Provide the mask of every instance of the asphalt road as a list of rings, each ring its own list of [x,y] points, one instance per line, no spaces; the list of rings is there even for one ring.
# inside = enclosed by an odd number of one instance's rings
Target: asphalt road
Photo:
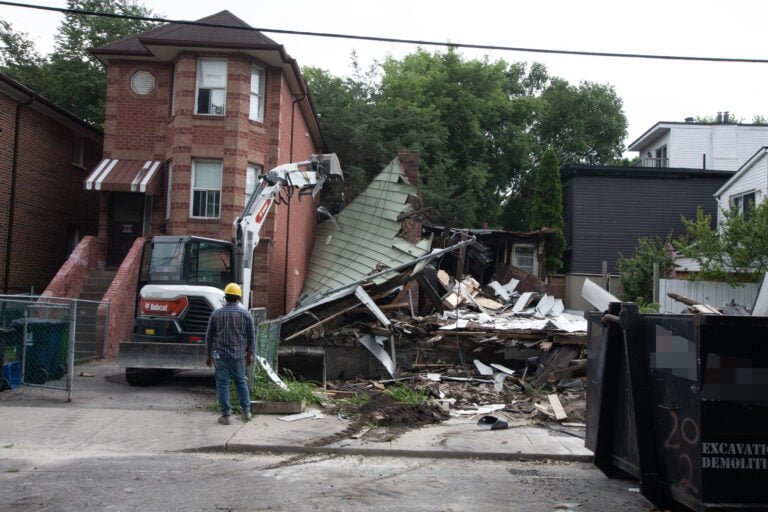
[[[0,450],[0,510],[8,512],[78,511],[89,510],[122,511],[345,511],[368,510],[387,512],[419,511],[468,512],[510,511],[547,512],[567,510],[601,512],[647,512],[654,509],[642,496],[630,490],[635,483],[607,479],[591,465],[579,463],[552,463],[467,461],[348,456],[287,456],[184,453],[126,455],[38,451],[24,453],[11,447]]]

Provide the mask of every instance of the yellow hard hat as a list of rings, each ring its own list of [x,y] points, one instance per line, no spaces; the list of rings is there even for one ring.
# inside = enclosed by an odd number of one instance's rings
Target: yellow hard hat
[[[240,297],[242,297],[242,293],[241,288],[237,283],[230,283],[225,286],[224,293],[227,295],[234,295]]]

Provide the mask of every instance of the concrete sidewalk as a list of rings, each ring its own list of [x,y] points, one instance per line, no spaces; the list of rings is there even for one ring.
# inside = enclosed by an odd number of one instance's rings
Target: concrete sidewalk
[[[12,406],[0,404],[0,447],[35,450],[63,450],[80,451],[101,450],[119,453],[136,453],[186,451],[208,451],[358,454],[424,457],[475,458],[510,460],[531,459],[547,459],[577,461],[591,461],[593,453],[584,447],[583,439],[544,428],[522,426],[501,430],[488,430],[476,425],[477,418],[455,418],[441,424],[409,431],[394,439],[382,441],[349,438],[341,434],[349,427],[349,422],[334,416],[286,422],[273,415],[255,415],[252,421],[244,423],[234,415],[230,426],[219,425],[215,414],[208,411],[174,411]]]

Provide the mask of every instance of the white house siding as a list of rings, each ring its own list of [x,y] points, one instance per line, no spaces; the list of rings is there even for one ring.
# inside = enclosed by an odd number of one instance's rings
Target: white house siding
[[[710,169],[735,171],[751,158],[760,147],[768,146],[768,126],[724,124],[670,123],[660,123],[655,130],[664,134],[656,139],[651,135],[647,144],[637,148],[640,158],[645,158],[649,150],[654,157],[655,150],[667,144],[667,155],[670,168],[704,168],[704,155],[706,155],[706,168]]]
[[[703,155],[707,154],[707,168],[712,169],[720,169],[713,166],[710,161],[712,150],[711,132],[709,125],[686,125],[672,126],[670,132],[670,144],[668,147],[669,166],[675,168],[703,168]]]
[[[707,167],[712,169],[735,170],[739,168],[761,145],[754,146],[752,152],[740,161],[737,147],[739,138],[736,125],[719,125],[717,126],[711,126],[711,145],[707,160]]]
[[[731,202],[731,198],[755,191],[755,203],[759,204],[765,199],[768,185],[768,158],[764,155],[748,169],[745,173],[738,177],[738,179],[732,183],[718,200],[718,225],[723,219],[723,211],[730,209]]]

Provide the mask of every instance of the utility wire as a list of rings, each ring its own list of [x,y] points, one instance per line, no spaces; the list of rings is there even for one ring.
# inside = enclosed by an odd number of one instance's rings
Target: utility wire
[[[280,34],[330,38],[427,46],[488,50],[495,51],[518,52],[579,56],[661,60],[736,63],[751,63],[764,64],[768,63],[768,59],[669,55],[568,50],[533,48],[491,45],[410,39],[406,39],[333,33],[224,25],[212,23],[130,15],[61,8],[14,2],[0,1],[0,5],[10,6],[58,12],[65,14],[92,16],[161,23],[168,23],[195,26],[241,30]]]

